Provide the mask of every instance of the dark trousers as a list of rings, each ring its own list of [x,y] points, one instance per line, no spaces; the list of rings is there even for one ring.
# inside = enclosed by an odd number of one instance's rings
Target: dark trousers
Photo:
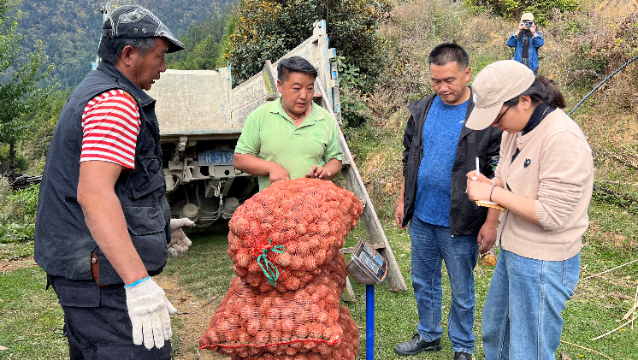
[[[99,288],[94,281],[78,281],[56,276],[48,276],[48,281],[54,288],[64,312],[65,318],[64,330],[68,339],[71,360],[171,360],[171,343],[167,341],[161,349],[154,347],[150,350],[133,344],[132,335],[132,327],[127,310],[125,290],[122,285]]]

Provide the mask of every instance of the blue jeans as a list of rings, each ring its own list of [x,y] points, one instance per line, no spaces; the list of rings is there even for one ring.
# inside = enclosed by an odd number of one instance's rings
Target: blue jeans
[[[419,316],[418,332],[424,340],[429,342],[440,338],[443,332],[440,324],[441,320],[442,293],[441,270],[443,259],[445,262],[452,290],[451,305],[448,317],[448,335],[451,341],[455,352],[473,353],[475,336],[472,330],[475,316],[475,296],[473,270],[476,265],[478,254],[477,236],[451,236],[449,227],[431,225],[413,216],[410,223],[409,228],[412,249],[411,258],[411,275]]]
[[[580,254],[564,261],[545,261],[526,258],[502,249],[491,282],[483,313],[482,332],[486,360],[524,359],[533,360],[555,360],[554,352],[559,345],[563,324],[561,313],[566,308],[566,301],[571,298],[579,278],[580,266]]]

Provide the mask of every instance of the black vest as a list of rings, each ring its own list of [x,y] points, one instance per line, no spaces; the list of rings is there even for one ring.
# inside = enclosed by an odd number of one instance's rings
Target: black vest
[[[72,94],[63,109],[51,142],[41,184],[36,218],[34,259],[49,274],[76,280],[91,280],[91,253],[95,251],[99,258],[99,284],[118,284],[123,282],[97,245],[86,224],[83,212],[77,200],[77,192],[83,131],[81,127],[82,113],[87,103],[95,96],[110,89],[122,89],[134,98],[140,110],[141,122],[135,153],[135,170],[121,173],[114,190],[121,203],[131,239],[149,274],[153,275],[161,272],[167,260],[167,244],[170,240],[170,210],[165,194],[165,179],[163,174],[159,127],[154,110],[155,101],[127,78],[111,63],[103,60],[96,71],[91,72]]]

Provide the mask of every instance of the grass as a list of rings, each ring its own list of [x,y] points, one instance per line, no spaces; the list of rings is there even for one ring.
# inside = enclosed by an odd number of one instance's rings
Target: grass
[[[391,222],[401,178],[400,169],[402,131],[408,116],[405,104],[432,92],[426,65],[428,49],[443,41],[453,41],[464,45],[470,54],[473,77],[482,68],[493,61],[511,57],[511,51],[504,46],[504,39],[516,24],[487,14],[472,14],[462,7],[441,0],[404,2],[393,11],[393,22],[384,27],[388,38],[395,38],[402,51],[409,55],[411,71],[399,80],[392,74],[382,80],[389,83],[365,102],[370,106],[376,105],[374,122],[356,130],[346,131],[350,148],[382,222],[396,258],[409,287],[407,292],[391,293],[383,286],[376,287],[376,359],[397,359],[392,350],[395,345],[410,338],[416,329],[417,312],[410,282],[410,244],[407,232],[398,230]],[[620,94],[621,90],[635,88],[628,69],[578,108],[574,118],[587,135],[594,150],[597,182],[622,182],[614,189],[625,196],[598,196],[590,206],[591,225],[583,240],[581,279],[635,259],[638,243],[638,209],[633,201],[637,195],[638,170],[629,165],[638,150],[635,141],[638,128],[635,124],[636,103],[621,105],[618,100],[631,97],[630,92]],[[633,306],[638,276],[638,262],[599,277],[582,280],[563,314],[565,321],[562,342],[557,352],[566,351],[572,359],[605,359],[601,356],[568,343],[596,350],[615,360],[638,359],[638,331],[629,327],[597,341],[591,339],[619,326],[618,320]],[[52,291],[43,291],[44,275],[40,269],[28,268],[0,274],[0,345],[9,348],[0,352],[0,359],[54,359],[66,357],[66,340],[60,336],[62,312]],[[163,275],[177,282],[179,286],[203,300],[218,295],[217,304],[223,298],[234,275],[226,250],[225,232],[216,234],[193,236],[194,244],[184,256],[170,260]],[[591,88],[590,84],[578,85],[573,58],[584,56],[570,45],[577,37],[563,29],[566,20],[590,26],[589,37],[617,27],[617,21],[604,22],[597,18],[590,19],[590,14],[565,14],[566,18],[554,21],[542,30],[547,42],[541,52],[541,72],[555,80],[566,96],[569,110]],[[480,339],[482,310],[493,269],[478,266],[475,272],[477,301],[475,329],[477,340],[475,359],[484,359]],[[362,328],[360,360],[365,358],[365,287],[353,283],[358,302],[347,305]],[[32,243],[0,244],[0,261],[18,259],[33,254]],[[443,324],[442,352],[416,355],[414,359],[452,359],[451,344],[446,334],[447,326]],[[191,353],[197,344],[176,337],[173,341],[176,355]],[[443,273],[444,323],[449,309],[450,296],[447,276]],[[364,233],[358,226],[347,240],[351,247]],[[188,326],[179,318],[174,318],[173,326],[177,329]],[[431,16],[436,12],[459,12],[438,16]],[[602,39],[598,47],[611,48]],[[623,155],[624,162],[608,154]],[[416,88],[407,85],[418,84]]]
[[[229,287],[230,282],[235,275],[232,269],[232,264],[231,260],[227,254],[227,232],[219,232],[213,235],[201,235],[191,237],[193,244],[184,257],[170,258],[162,276],[177,277],[179,285],[184,286],[191,293],[200,298],[205,298],[217,295],[225,295]]]
[[[617,321],[632,307],[638,280],[638,263],[614,271],[599,277],[582,280],[586,277],[623,264],[635,258],[634,248],[638,235],[638,225],[635,215],[622,208],[596,200],[590,205],[591,225],[583,240],[581,280],[572,299],[563,314],[565,322],[561,344],[557,352],[565,351],[574,359],[606,359],[601,356],[569,344],[576,344],[602,353],[615,360],[638,359],[638,331],[628,327],[596,342],[590,340],[622,324]],[[62,313],[53,291],[44,291],[45,275],[39,268],[24,268],[0,275],[0,344],[10,349],[0,352],[0,359],[56,359],[67,357],[66,342],[61,334]],[[417,311],[410,280],[410,241],[407,231],[402,231],[390,223],[385,221],[384,229],[408,286],[408,291],[393,293],[383,286],[376,287],[375,358],[383,360],[399,358],[392,352],[395,345],[410,338],[415,331],[417,323]],[[209,299],[217,295],[217,305],[226,293],[233,277],[232,264],[227,254],[226,232],[213,234],[192,236],[193,246],[180,258],[170,259],[162,276],[172,279],[182,288],[201,299]],[[493,269],[477,266],[475,273],[477,301],[476,321],[474,331],[477,337],[475,359],[484,359],[480,338],[481,328],[481,314]],[[443,280],[443,324],[442,352],[418,354],[415,359],[450,359],[453,355],[447,333],[446,320],[450,302],[449,283],[444,269]],[[346,304],[361,328],[359,359],[365,359],[365,287],[352,280],[357,302]],[[193,352],[197,345],[184,343],[178,336],[173,341],[175,356]],[[348,237],[346,246],[352,246],[365,233],[359,224]],[[172,325],[178,330],[183,324],[176,318]]]
[[[0,275],[0,346],[5,346],[6,350],[0,352],[0,359],[68,359],[68,349],[66,339],[62,334],[63,322],[63,312],[57,301],[57,297],[51,287],[47,292],[44,288],[46,283],[46,274],[39,268],[31,267],[16,270]]]
[[[389,292],[385,286],[376,286],[375,291],[375,359],[394,359],[401,358],[392,351],[395,345],[411,338],[415,334],[418,321],[417,309],[410,278],[410,240],[407,230],[403,231],[389,223],[385,223],[384,228],[396,259],[408,286],[408,290],[401,292]],[[443,350],[435,353],[422,353],[412,358],[419,359],[453,359],[452,345],[447,337],[447,313],[450,307],[450,290],[445,267],[443,267],[443,325],[444,335],[441,339]],[[357,283],[351,279],[358,302],[347,304],[360,327],[363,327],[360,334],[361,338],[360,345],[361,352],[360,359],[365,359],[365,353],[366,341],[365,337],[366,317],[365,286]],[[480,314],[487,292],[493,268],[486,268],[477,266],[475,273],[475,282],[477,298],[477,317],[475,333],[480,335]],[[353,246],[360,236],[365,236],[362,229],[358,226],[348,238],[346,246]],[[484,358],[482,349],[478,345],[473,356],[477,359]]]
[[[565,321],[562,340],[566,342],[561,344],[557,352],[565,351],[574,359],[605,359],[601,356],[566,343],[583,346],[604,354],[615,360],[638,358],[638,330],[624,329],[593,343],[591,339],[621,325],[617,322],[633,304],[633,295],[638,284],[638,263],[609,273],[608,276],[581,281],[572,300],[563,314]],[[410,242],[408,234],[389,223],[384,223],[384,228],[400,268],[408,284],[408,291],[393,293],[383,286],[376,287],[375,300],[375,331],[375,359],[398,359],[392,350],[396,344],[411,338],[417,326],[417,311],[410,280]],[[170,261],[165,273],[178,278],[178,283],[189,291],[203,298],[225,293],[234,274],[226,250],[225,234],[194,237],[194,245],[184,257]],[[635,253],[610,242],[610,238],[620,233],[625,233],[634,240],[638,234],[638,223],[625,210],[596,201],[591,204],[592,228],[584,238],[581,279],[630,261]],[[475,359],[484,359],[480,338],[481,328],[481,314],[493,269],[477,266],[475,273],[477,304],[475,331],[477,337]],[[443,323],[442,352],[417,354],[414,359],[450,359],[453,355],[447,333],[446,319],[450,304],[450,293],[447,275],[444,269],[443,280]],[[360,359],[365,359],[365,287],[352,281],[357,301],[346,305],[361,328]],[[359,224],[348,237],[346,246],[353,246],[360,237],[365,235]]]
[[[33,242],[19,242],[17,243],[0,243],[0,260],[7,261],[12,260],[16,260],[33,255]]]

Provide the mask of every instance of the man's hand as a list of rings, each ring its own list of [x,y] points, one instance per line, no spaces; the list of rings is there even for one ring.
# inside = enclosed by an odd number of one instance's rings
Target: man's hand
[[[324,167],[319,167],[315,165],[313,165],[310,170],[310,172],[306,175],[305,176],[306,178],[319,179],[330,179],[332,175],[331,172]]]
[[[403,202],[399,202],[395,211],[395,221],[398,226],[405,231],[406,227],[403,227],[404,213],[404,204]]]
[[[272,162],[270,162],[270,164],[268,168],[268,173],[270,181],[271,184],[278,181],[289,180],[290,180],[290,177],[288,171],[286,170],[280,165],[276,163]]]
[[[244,154],[234,153],[233,166],[237,169],[255,176],[269,176],[270,182],[271,184],[277,181],[288,180],[290,179],[289,173],[280,165],[274,162],[264,160],[260,159],[256,156],[248,154]]]
[[[534,37],[535,35],[536,37],[536,23],[534,22],[530,28],[530,30]]]
[[[163,289],[149,278],[133,286],[125,287],[126,295],[127,310],[132,324],[133,338],[134,345],[143,345],[149,350],[155,346],[158,348],[163,348],[165,342],[171,339],[172,333],[169,314],[175,314],[177,311],[170,303],[166,297]]]
[[[80,164],[80,171],[77,195],[77,199],[83,211],[87,226],[100,249],[125,283],[131,283],[138,279],[144,278],[148,276],[145,266],[131,240],[120,200],[116,195],[114,188],[122,169],[118,164],[100,161],[88,161]]]
[[[405,216],[405,212],[404,208],[405,208],[404,202],[405,194],[405,178],[404,176],[402,183],[400,192],[399,196],[399,200],[397,205],[397,209],[395,211],[395,221],[398,226],[405,231],[405,227],[402,226]]]
[[[196,224],[188,218],[182,218],[180,219],[171,219],[170,224],[172,234],[171,235],[171,241],[168,245],[168,252],[174,257],[178,257],[180,253],[185,252],[193,244],[183,231],[183,227],[186,226],[190,227]]]
[[[494,246],[497,236],[497,223],[490,222],[486,222],[481,228],[478,235],[477,240],[479,248],[479,253],[483,254],[487,252]]]

